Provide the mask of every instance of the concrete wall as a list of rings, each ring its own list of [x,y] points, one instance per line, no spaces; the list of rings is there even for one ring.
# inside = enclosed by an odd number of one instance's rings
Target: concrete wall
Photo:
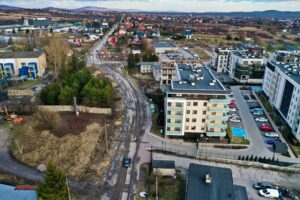
[[[9,97],[22,96],[32,96],[34,95],[32,90],[8,90],[8,95]]]
[[[102,114],[111,115],[112,113],[112,112],[111,108],[103,108],[91,107],[81,106],[77,106],[79,112],[81,112],[93,114]],[[40,105],[39,107],[38,105],[38,110],[50,111],[57,112],[74,112],[74,106],[61,105],[55,106],[48,106]]]

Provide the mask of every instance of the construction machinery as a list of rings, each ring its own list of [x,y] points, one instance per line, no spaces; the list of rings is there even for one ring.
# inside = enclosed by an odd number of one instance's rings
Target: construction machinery
[[[3,106],[5,113],[5,120],[9,121],[13,121],[14,124],[19,124],[23,122],[24,120],[24,118],[20,117],[19,117],[14,113],[9,114],[6,106]]]

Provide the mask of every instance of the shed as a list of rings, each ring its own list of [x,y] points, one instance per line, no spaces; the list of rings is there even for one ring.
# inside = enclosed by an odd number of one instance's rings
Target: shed
[[[159,176],[175,176],[176,172],[175,167],[175,161],[165,160],[153,160],[152,162],[153,174]]]
[[[273,149],[276,153],[287,154],[288,152],[288,148],[286,143],[279,141],[274,141],[273,145]]]

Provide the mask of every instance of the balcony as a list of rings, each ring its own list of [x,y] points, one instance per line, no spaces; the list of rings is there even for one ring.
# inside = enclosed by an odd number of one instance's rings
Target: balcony
[[[166,135],[168,136],[172,135],[170,136],[183,136],[183,132],[181,131],[166,131]]]
[[[230,110],[230,108],[226,106],[224,107],[209,107],[208,110],[214,112],[229,112]]]
[[[169,124],[167,121],[166,126],[171,127],[180,127],[181,128],[182,127],[182,123],[170,122]]]
[[[229,104],[231,100],[228,98],[224,99],[210,99],[209,103],[210,102],[212,104]]]
[[[220,131],[222,132],[208,132],[205,134],[209,137],[225,137],[226,136],[226,132],[224,131]]]
[[[169,119],[182,119],[183,117],[183,115],[170,114],[166,117]]]
[[[228,121],[228,117],[229,119],[228,115],[218,115],[220,116],[216,115],[208,115],[208,120],[217,120]]]
[[[172,106],[168,106],[167,109],[168,110],[182,111],[183,111],[183,107]]]
[[[220,128],[225,129],[227,126],[227,124],[225,123],[220,124],[212,123],[208,123],[207,126],[208,129],[215,128]]]

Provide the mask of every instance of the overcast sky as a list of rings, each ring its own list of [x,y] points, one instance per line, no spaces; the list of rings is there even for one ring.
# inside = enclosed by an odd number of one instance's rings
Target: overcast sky
[[[94,6],[112,8],[133,9],[137,9],[161,11],[187,11],[196,12],[219,11],[254,11],[271,10],[294,11],[300,11],[300,0],[0,0],[0,4],[10,5],[15,6],[20,6],[28,8],[39,8],[51,6],[55,7],[72,8],[76,8],[84,6]]]

